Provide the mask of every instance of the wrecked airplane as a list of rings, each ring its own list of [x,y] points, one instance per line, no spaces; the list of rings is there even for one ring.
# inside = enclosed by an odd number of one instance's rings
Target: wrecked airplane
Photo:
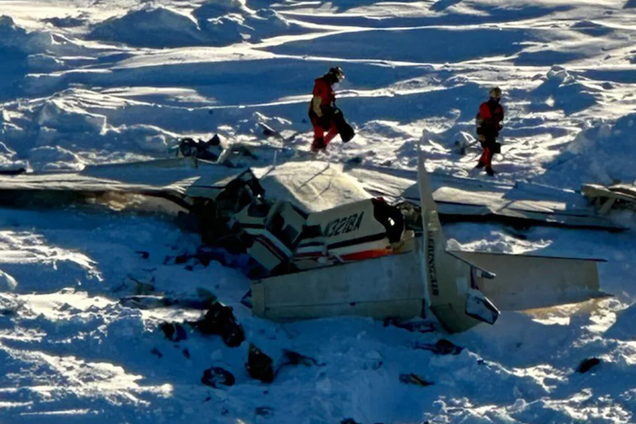
[[[312,233],[315,237],[300,237],[295,255],[288,260],[292,263],[302,263],[308,246],[315,247],[313,262],[286,273],[252,281],[252,300],[254,313],[265,318],[280,320],[345,315],[362,315],[381,319],[391,317],[406,319],[423,316],[430,310],[446,330],[453,332],[463,331],[481,322],[494,324],[500,312],[495,305],[501,299],[506,310],[520,310],[581,301],[600,296],[596,260],[540,257],[448,251],[423,160],[420,155],[418,181],[421,219],[417,228],[407,230],[405,215],[400,209],[378,200],[359,201],[328,210],[329,214],[310,214],[303,229]],[[524,295],[535,290],[558,291],[554,296]],[[504,281],[497,284],[489,283],[496,280],[494,269],[503,271]],[[342,244],[345,239],[350,257],[336,251]],[[359,225],[365,213],[373,224]],[[377,213],[377,205],[382,205],[383,212]],[[524,296],[513,303],[516,294]],[[342,238],[330,243],[334,236]],[[514,273],[509,267],[512,259]],[[376,246],[368,243],[381,242]]]
[[[352,167],[315,161],[291,162],[264,168],[233,168],[192,158],[87,167],[82,173],[0,176],[0,200],[43,193],[72,194],[84,198],[117,194],[118,202],[125,205],[127,196],[161,199],[174,203],[177,214],[188,217],[192,228],[201,233],[205,243],[248,253],[259,267],[251,284],[251,301],[254,314],[268,319],[283,320],[347,315],[369,316],[378,319],[428,317],[430,311],[447,331],[461,332],[481,322],[493,324],[502,310],[521,310],[582,301],[604,295],[600,292],[596,260],[449,251],[440,218],[452,220],[489,217],[496,219],[615,230],[620,228],[579,201],[575,194],[544,187],[524,187],[437,176],[426,172],[421,150],[417,173]]]

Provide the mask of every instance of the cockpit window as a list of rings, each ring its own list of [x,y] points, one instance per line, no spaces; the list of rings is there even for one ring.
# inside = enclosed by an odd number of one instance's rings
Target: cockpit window
[[[265,203],[253,202],[249,205],[247,213],[250,217],[261,218],[265,218],[268,214],[270,210],[270,206]]]
[[[374,211],[374,216],[376,220],[382,224],[385,228],[390,242],[393,243],[399,242],[402,238],[404,227],[404,217],[399,209],[389,205],[382,199],[373,199]]]

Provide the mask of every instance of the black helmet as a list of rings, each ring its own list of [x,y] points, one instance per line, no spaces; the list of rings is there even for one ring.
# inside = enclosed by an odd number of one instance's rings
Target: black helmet
[[[345,79],[345,75],[341,67],[336,66],[338,67],[333,67],[329,69],[328,74],[329,75],[333,75],[338,82],[339,82]]]

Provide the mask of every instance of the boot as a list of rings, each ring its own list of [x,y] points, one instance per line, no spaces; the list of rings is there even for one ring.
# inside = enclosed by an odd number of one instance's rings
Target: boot
[[[326,148],[326,145],[323,137],[320,138],[316,138],[312,144],[310,149],[312,153],[319,153],[317,152],[322,151],[324,152]]]
[[[493,176],[495,175],[495,171],[492,169],[493,168],[489,166],[485,168],[486,172],[488,176]]]

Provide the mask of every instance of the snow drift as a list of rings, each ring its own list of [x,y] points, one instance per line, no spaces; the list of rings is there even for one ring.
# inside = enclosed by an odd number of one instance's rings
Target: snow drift
[[[194,10],[191,15],[165,7],[148,6],[132,10],[122,16],[117,16],[94,25],[88,36],[92,39],[126,44],[130,46],[156,48],[170,48],[192,46],[224,46],[244,41],[257,42],[267,37],[287,32],[293,27],[289,22],[273,9],[252,10],[238,0],[229,0],[219,2],[215,1],[206,3]]]
[[[129,11],[125,16],[111,18],[95,25],[90,34],[91,38],[100,40],[124,43],[132,46],[162,48],[177,47],[205,44],[205,38],[200,32],[196,22],[190,17],[164,7],[153,8],[146,7],[141,9]]]
[[[636,181],[636,170],[633,159],[636,155],[636,114],[628,114],[614,122],[599,123],[588,129],[581,132],[568,147],[567,153],[572,158],[562,166],[566,169],[560,171],[569,173],[572,177],[576,177],[581,182],[590,182],[604,184],[626,183],[631,184]]]

